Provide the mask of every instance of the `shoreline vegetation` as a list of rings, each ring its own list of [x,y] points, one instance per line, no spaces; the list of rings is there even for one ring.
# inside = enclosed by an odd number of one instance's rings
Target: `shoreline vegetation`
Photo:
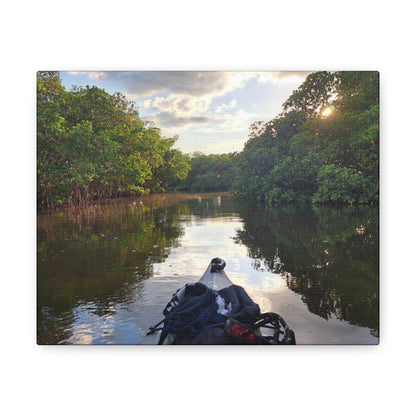
[[[165,192],[203,193],[208,192],[229,192],[238,198],[268,204],[278,204],[288,202],[305,202],[317,204],[379,204],[379,73],[374,71],[315,72],[310,74],[302,85],[284,103],[282,112],[270,121],[252,123],[250,134],[242,152],[208,155],[197,152],[188,155],[174,148],[177,137],[165,138],[154,124],[141,120],[138,108],[119,93],[111,95],[97,87],[74,87],[68,92],[62,85],[59,72],[37,72],[37,208],[42,210],[60,207],[83,206],[111,199]]]

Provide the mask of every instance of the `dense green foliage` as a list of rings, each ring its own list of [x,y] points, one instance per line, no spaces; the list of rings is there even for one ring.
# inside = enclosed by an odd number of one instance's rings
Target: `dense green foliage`
[[[167,190],[168,178],[185,179],[190,167],[188,157],[172,147],[176,139],[162,138],[158,129],[140,119],[137,109],[119,93],[111,95],[96,87],[76,88],[67,92],[62,85],[58,72],[38,72],[37,77],[37,187],[38,207],[50,207],[65,203],[78,205],[92,200]]]
[[[311,201],[315,203],[377,203],[379,194],[379,81],[377,72],[350,72],[319,72],[310,74],[305,81],[284,104],[284,111],[274,119],[264,124],[258,123],[252,126],[252,132],[243,150],[237,157],[236,176],[232,186],[233,191],[240,197],[251,200],[273,203],[297,201]]]
[[[190,163],[191,169],[186,179],[182,181],[178,180],[170,185],[176,190],[190,192],[205,192],[226,191],[230,189],[235,176],[235,163],[236,153],[206,155],[198,152],[191,155]]]

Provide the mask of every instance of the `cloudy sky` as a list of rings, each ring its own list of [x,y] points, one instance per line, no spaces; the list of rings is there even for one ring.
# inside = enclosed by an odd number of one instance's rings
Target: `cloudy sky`
[[[110,93],[119,92],[135,102],[143,119],[154,122],[164,137],[180,136],[175,146],[186,153],[200,151],[208,154],[241,151],[248,137],[250,125],[255,121],[269,121],[282,111],[282,105],[294,90],[298,88],[307,76],[308,72],[232,72],[210,71],[150,71],[128,72],[106,71],[108,72],[61,72],[62,83],[68,90],[73,86],[96,85]]]

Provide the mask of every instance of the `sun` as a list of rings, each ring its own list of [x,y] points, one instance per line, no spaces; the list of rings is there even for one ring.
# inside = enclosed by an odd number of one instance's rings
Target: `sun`
[[[330,115],[332,113],[332,109],[329,107],[328,107],[322,112],[322,116],[326,117]]]

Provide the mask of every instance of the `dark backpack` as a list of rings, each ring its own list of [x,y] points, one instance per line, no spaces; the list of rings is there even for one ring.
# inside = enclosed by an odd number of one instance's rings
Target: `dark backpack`
[[[176,292],[163,311],[165,317],[163,326],[159,341],[159,345],[163,343],[169,333],[175,335],[175,340],[186,337],[204,330],[218,326],[223,326],[227,318],[227,316],[218,312],[221,308],[225,306],[224,301],[218,293],[200,282],[187,284]]]
[[[216,291],[199,282],[187,284],[177,291],[163,310],[164,319],[153,327],[149,328],[148,335],[160,330],[159,326],[163,324],[158,344],[162,345],[169,333],[174,336],[172,344],[259,344],[268,345],[272,344],[285,345],[292,345],[296,344],[294,332],[289,328],[284,320],[280,315],[273,313],[266,313],[260,314],[260,308],[249,296],[243,288],[235,285]],[[264,336],[256,331],[263,327],[273,329],[273,336]]]

